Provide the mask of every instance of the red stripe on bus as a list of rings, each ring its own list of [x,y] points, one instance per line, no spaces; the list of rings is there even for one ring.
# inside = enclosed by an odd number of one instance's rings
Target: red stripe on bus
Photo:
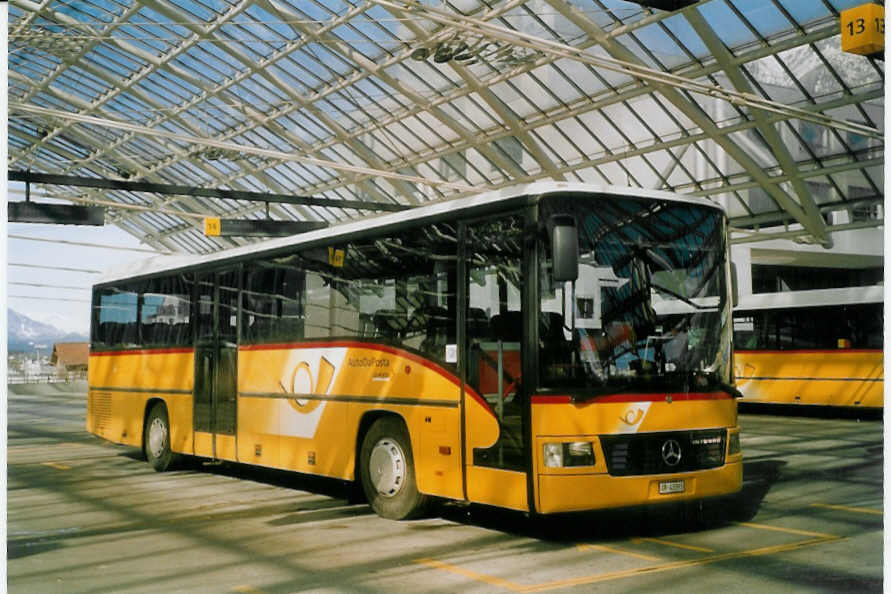
[[[460,379],[440,366],[424,358],[399,348],[380,344],[346,340],[342,341],[327,341],[295,343],[282,343],[239,346],[239,351],[286,350],[290,349],[319,348],[360,348],[381,351],[408,359],[438,373],[456,385],[460,387]]]
[[[664,401],[670,396],[672,401],[725,400],[731,400],[733,397],[723,392],[713,393],[672,393],[618,394],[594,397],[580,404],[618,403],[641,402],[655,402]],[[531,399],[532,404],[572,404],[572,397],[567,395],[557,395],[553,396],[541,395],[534,395]]]
[[[387,345],[344,340],[336,341],[319,341],[296,343],[276,343],[240,346],[239,351],[284,350],[302,348],[333,348],[337,347],[350,348],[359,348],[380,351],[399,356],[421,365],[437,373],[460,388],[461,382],[459,378],[442,367],[430,361],[408,351]],[[485,399],[469,386],[465,384],[465,392],[495,417],[494,411],[491,406]]]
[[[193,347],[182,347],[180,348],[168,348],[146,349],[124,350],[100,351],[93,351],[88,354],[92,357],[97,356],[131,355],[160,354],[183,354],[195,352]]]

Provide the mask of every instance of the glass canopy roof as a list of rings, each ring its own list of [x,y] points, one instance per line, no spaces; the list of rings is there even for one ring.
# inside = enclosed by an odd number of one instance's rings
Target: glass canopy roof
[[[45,173],[369,202],[369,209],[255,202],[58,185],[43,187],[45,196],[112,207],[107,219],[159,250],[204,253],[251,240],[204,236],[204,216],[334,222],[374,214],[378,203],[412,205],[543,179],[658,188],[703,196],[727,206],[736,242],[783,236],[828,245],[830,231],[882,225],[884,61],[840,52],[839,11],[865,0],[708,0],[671,13],[617,0],[511,0],[489,3],[467,0],[449,2],[304,0],[13,0],[9,1],[9,169]]]

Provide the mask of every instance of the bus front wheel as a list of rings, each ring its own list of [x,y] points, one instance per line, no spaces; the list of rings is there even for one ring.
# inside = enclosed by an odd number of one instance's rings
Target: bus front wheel
[[[428,498],[417,490],[410,439],[406,427],[402,421],[393,417],[385,417],[376,421],[370,428],[363,439],[360,457],[360,472],[362,487],[373,510],[379,515],[385,518],[399,520],[408,519],[419,516],[423,511]]]
[[[146,419],[144,435],[144,451],[148,461],[156,471],[163,472],[172,466],[176,460],[176,456],[170,448],[170,427],[168,413],[165,405],[159,402],[152,407]]]

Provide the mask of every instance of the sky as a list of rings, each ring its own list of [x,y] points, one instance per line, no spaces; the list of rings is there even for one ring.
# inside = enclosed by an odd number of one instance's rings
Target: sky
[[[18,236],[117,246],[127,248],[148,249],[138,239],[114,225],[94,226],[52,225],[20,223],[8,223],[6,229],[9,238],[7,245],[7,307],[32,319],[50,324],[64,331],[88,334],[90,287],[100,275],[95,273],[39,268],[45,266],[103,271],[132,261],[150,258],[152,254],[126,250],[78,246],[69,244],[32,241],[14,238]],[[8,197],[10,201],[23,200],[22,190],[23,184],[10,183]],[[32,200],[44,202],[48,201],[32,193]],[[47,286],[39,287],[13,284],[28,283]]]

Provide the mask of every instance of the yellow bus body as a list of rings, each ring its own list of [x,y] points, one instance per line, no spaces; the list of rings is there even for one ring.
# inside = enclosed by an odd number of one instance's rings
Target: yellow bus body
[[[238,352],[237,434],[224,435],[193,431],[194,354],[191,348],[101,352],[90,354],[87,430],[110,441],[142,448],[144,421],[151,404],[160,400],[166,404],[170,423],[171,448],[174,452],[351,480],[356,480],[356,457],[362,429],[379,414],[397,415],[404,420],[411,440],[418,491],[424,494],[529,511],[527,473],[472,465],[474,449],[490,447],[499,437],[499,424],[489,404],[468,388],[462,405],[460,380],[447,370],[403,349],[348,341],[284,345],[243,345]],[[537,512],[550,513],[703,498],[737,492],[742,484],[741,454],[728,455],[720,467],[684,473],[617,477],[608,474],[599,435],[728,428],[730,433],[738,432],[735,401],[723,393],[712,394],[644,395],[598,398],[575,404],[567,397],[531,397],[533,499]],[[576,437],[595,443],[595,466],[583,468],[546,468],[541,460],[543,444],[548,441],[571,441]],[[660,495],[658,485],[668,480],[684,480],[684,492]],[[465,452],[461,452],[461,410],[464,414]]]
[[[745,395],[741,402],[814,405],[848,407],[883,408],[883,352],[879,350],[840,349],[836,350],[778,351],[735,351],[734,362],[737,387]]]
[[[742,484],[742,455],[737,453],[726,457],[725,464],[717,468],[683,473],[634,476],[612,476],[608,474],[604,451],[599,445],[599,436],[609,435],[669,431],[682,427],[692,430],[729,427],[731,433],[738,432],[736,402],[723,394],[688,394],[674,396],[642,394],[591,400],[585,404],[534,399],[532,405],[534,466],[537,477],[537,510],[544,513],[592,509],[591,501],[596,500],[598,508],[640,505],[667,501],[718,496],[738,491]],[[595,441],[596,462],[591,472],[581,473],[576,468],[546,468],[542,460],[543,444],[556,438]],[[686,486],[683,493],[667,495],[659,493],[659,484],[670,480],[683,480]]]

